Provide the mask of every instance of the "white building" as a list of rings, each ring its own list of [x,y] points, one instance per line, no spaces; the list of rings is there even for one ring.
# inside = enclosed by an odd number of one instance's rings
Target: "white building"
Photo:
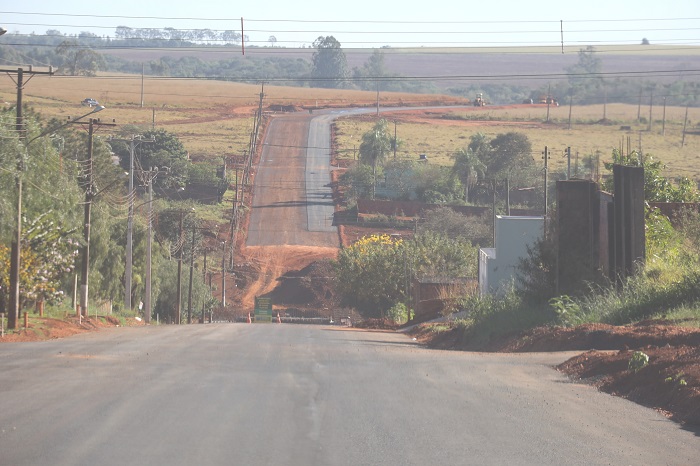
[[[533,246],[537,240],[542,237],[544,229],[544,217],[538,216],[496,216],[495,229],[495,248],[481,248],[479,255],[479,290],[481,294],[496,293],[513,283],[515,279],[517,267],[521,258],[527,257],[527,248]]]

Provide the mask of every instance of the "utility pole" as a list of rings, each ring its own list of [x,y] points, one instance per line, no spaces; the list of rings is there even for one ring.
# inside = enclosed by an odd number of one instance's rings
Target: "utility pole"
[[[145,306],[144,315],[146,324],[150,324],[152,312],[151,300],[152,270],[152,224],[153,208],[152,204],[153,200],[152,191],[152,184],[154,176],[150,171],[148,174],[148,219],[147,235],[146,260],[146,272],[145,295]]]
[[[682,138],[681,147],[684,147],[685,138],[687,125],[688,117],[688,110],[689,104],[687,104],[686,107],[685,112],[684,123],[683,127]]]
[[[509,216],[511,215],[510,206],[510,179],[506,177],[505,181],[506,191],[506,215]]]
[[[665,136],[665,130],[666,110],[666,101],[667,97],[665,95],[663,98],[663,110],[662,129],[662,136]]]
[[[222,241],[222,284],[222,308],[226,308],[226,270],[225,261],[226,255],[225,251],[226,241]]]
[[[548,199],[547,192],[548,170],[548,149],[545,145],[543,154],[544,162],[544,216],[546,219],[547,213],[547,205]]]
[[[83,230],[83,237],[84,243],[82,255],[80,291],[80,311],[83,316],[88,317],[88,295],[90,239],[91,229],[91,210],[92,202],[97,193],[94,192],[93,167],[93,144],[94,126],[117,126],[112,123],[101,123],[98,119],[90,118],[87,123],[88,127],[88,136],[87,159],[84,168],[86,172],[84,185],[85,191],[84,219]],[[79,124],[87,124],[83,122],[76,122]]]
[[[379,107],[379,82],[377,79],[376,84],[376,112],[378,118],[380,112]]]
[[[21,260],[21,251],[22,187],[22,172],[24,168],[23,157],[24,153],[18,156],[17,171],[15,178],[17,193],[17,208],[16,227],[11,244],[9,305],[8,314],[8,329],[16,329],[18,322],[20,310],[20,297],[19,288]],[[21,141],[26,140],[26,132],[24,128],[23,115],[23,89],[25,84],[24,77],[24,68],[20,67],[15,70],[5,69],[0,69],[0,72],[6,72],[15,83],[17,99],[16,104],[16,130]],[[36,74],[53,75],[53,70],[50,66],[48,72],[33,71],[30,65],[28,72],[31,75],[27,82]],[[16,79],[12,78],[12,73],[16,73]]]
[[[145,64],[142,63],[142,67],[141,84],[141,100],[140,107],[143,108],[144,106],[144,78],[145,68]]]
[[[638,104],[638,112],[637,119],[638,123],[641,122],[641,107],[643,90],[644,89],[640,88]]]
[[[497,215],[496,210],[496,195],[497,197],[496,188],[496,179],[492,179],[492,184],[493,189],[492,196],[492,235],[493,247],[497,246],[496,245],[496,219]]]
[[[189,273],[188,296],[188,306],[187,323],[190,324],[192,323],[192,301],[193,279],[194,259],[195,237],[196,227],[193,226],[192,231],[192,237],[190,255],[190,269]]]
[[[203,266],[203,282],[206,286],[207,280],[207,250],[208,249],[204,248],[203,253],[204,253]],[[202,316],[201,317],[200,323],[203,324],[205,323],[205,306],[203,302]]]
[[[131,297],[132,287],[133,251],[133,227],[134,205],[134,164],[135,150],[137,145],[142,142],[155,142],[154,138],[146,140],[141,138],[140,136],[132,135],[130,139],[121,139],[113,138],[109,141],[120,142],[125,142],[129,143],[129,151],[130,155],[129,164],[129,185],[127,198],[129,203],[128,210],[127,231],[126,246],[125,283],[124,306],[125,310],[132,310],[132,301]]]
[[[184,245],[183,232],[183,223],[184,211],[180,210],[179,227],[179,234],[178,238],[179,250],[179,254],[177,272],[177,281],[176,304],[176,309],[177,315],[174,323],[180,325],[181,307],[181,284],[182,266]]]

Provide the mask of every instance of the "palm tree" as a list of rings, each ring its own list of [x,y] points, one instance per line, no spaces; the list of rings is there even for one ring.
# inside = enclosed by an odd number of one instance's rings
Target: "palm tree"
[[[487,167],[479,158],[476,153],[469,148],[462,148],[454,154],[455,161],[451,171],[457,176],[464,186],[465,196],[464,195],[465,202],[468,202],[469,196],[469,188],[477,184],[484,177]]]
[[[359,149],[360,159],[360,163],[371,164],[373,168],[374,185],[376,188],[376,170],[377,162],[382,163],[387,153],[391,152],[392,146],[392,137],[389,132],[388,127],[388,122],[384,119],[380,119],[371,130],[363,134],[361,143]]]

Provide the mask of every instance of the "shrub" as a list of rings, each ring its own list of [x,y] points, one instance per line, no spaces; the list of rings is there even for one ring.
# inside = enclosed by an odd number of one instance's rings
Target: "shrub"
[[[628,365],[628,369],[633,372],[637,372],[648,365],[649,361],[649,356],[641,351],[635,351],[629,361]]]

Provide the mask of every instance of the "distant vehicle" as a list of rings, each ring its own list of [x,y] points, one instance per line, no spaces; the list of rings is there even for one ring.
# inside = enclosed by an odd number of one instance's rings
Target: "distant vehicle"
[[[533,99],[529,98],[531,99],[525,99],[523,102],[523,104],[534,104]]]
[[[484,99],[483,100],[483,95],[482,93],[478,93],[473,103],[474,106],[478,107],[482,107],[486,105],[486,103]]]
[[[544,95],[544,94],[539,97],[539,103],[542,104],[546,104],[550,105],[559,106],[558,102],[555,98],[550,95]]]
[[[85,98],[81,103],[83,106],[94,107],[98,106],[100,104],[95,99],[91,98]]]

